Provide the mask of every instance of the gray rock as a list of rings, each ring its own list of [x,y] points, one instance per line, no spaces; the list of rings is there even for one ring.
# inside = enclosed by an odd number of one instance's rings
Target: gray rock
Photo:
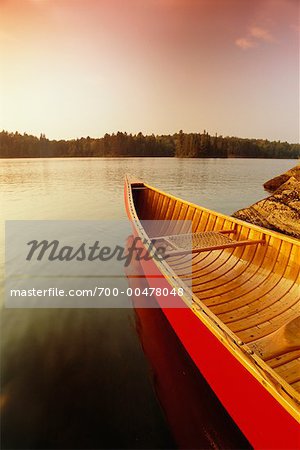
[[[295,237],[300,238],[300,166],[297,166],[286,173],[267,182],[264,186],[274,190],[277,185],[275,192],[270,196],[254,204],[247,208],[235,212],[232,216],[242,220]]]

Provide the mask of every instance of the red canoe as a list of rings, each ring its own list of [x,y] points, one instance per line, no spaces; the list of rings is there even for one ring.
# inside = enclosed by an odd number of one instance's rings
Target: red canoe
[[[155,245],[163,246],[169,257],[164,260],[156,258],[141,259],[141,264],[149,285],[164,313],[188,353],[223,405],[254,448],[261,449],[300,449],[299,407],[300,403],[300,358],[299,275],[300,241],[209,210],[171,196],[140,181],[125,178],[125,201],[127,213],[132,225],[135,236],[140,237],[145,250],[150,249]],[[170,292],[169,296],[161,297],[161,291]],[[187,232],[186,224],[192,224],[191,232]],[[175,228],[173,222],[181,225],[174,234]],[[174,300],[174,291],[180,293]]]

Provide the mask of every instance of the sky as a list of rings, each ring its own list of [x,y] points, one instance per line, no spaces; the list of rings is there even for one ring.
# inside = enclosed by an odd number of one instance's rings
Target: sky
[[[201,132],[205,129],[211,134],[299,142],[299,18],[300,0],[0,0],[0,129],[38,135],[44,132],[49,139],[69,139],[83,136],[98,137],[118,131],[149,134],[173,134],[181,129],[185,132]]]

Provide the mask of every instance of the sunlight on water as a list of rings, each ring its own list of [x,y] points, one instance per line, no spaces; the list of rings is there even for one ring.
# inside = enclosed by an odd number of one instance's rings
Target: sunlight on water
[[[186,159],[164,158],[118,158],[114,159],[102,158],[73,159],[2,160],[0,164],[1,220],[10,219],[69,219],[97,219],[125,217],[123,202],[123,187],[124,175],[128,173],[144,180],[148,183],[191,201],[221,212],[229,214],[256,201],[265,196],[262,185],[265,181],[295,165],[295,160],[231,159]]]

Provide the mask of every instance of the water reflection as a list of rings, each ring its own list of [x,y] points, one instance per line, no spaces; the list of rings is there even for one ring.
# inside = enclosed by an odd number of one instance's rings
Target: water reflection
[[[2,358],[1,371],[2,393],[1,448],[10,449],[56,449],[149,448],[171,448],[175,446],[167,427],[161,410],[153,393],[148,373],[148,368],[133,332],[133,318],[131,310],[108,310],[5,310],[2,315]]]
[[[249,449],[251,446],[220,403],[210,387],[189,356],[153,297],[135,298],[133,295],[132,300],[135,307],[136,327],[144,352],[151,365],[153,381],[157,395],[164,410],[171,431],[178,447],[182,449]],[[139,287],[141,291],[149,287],[139,262],[133,258],[131,265],[126,271],[129,283],[133,290]]]

